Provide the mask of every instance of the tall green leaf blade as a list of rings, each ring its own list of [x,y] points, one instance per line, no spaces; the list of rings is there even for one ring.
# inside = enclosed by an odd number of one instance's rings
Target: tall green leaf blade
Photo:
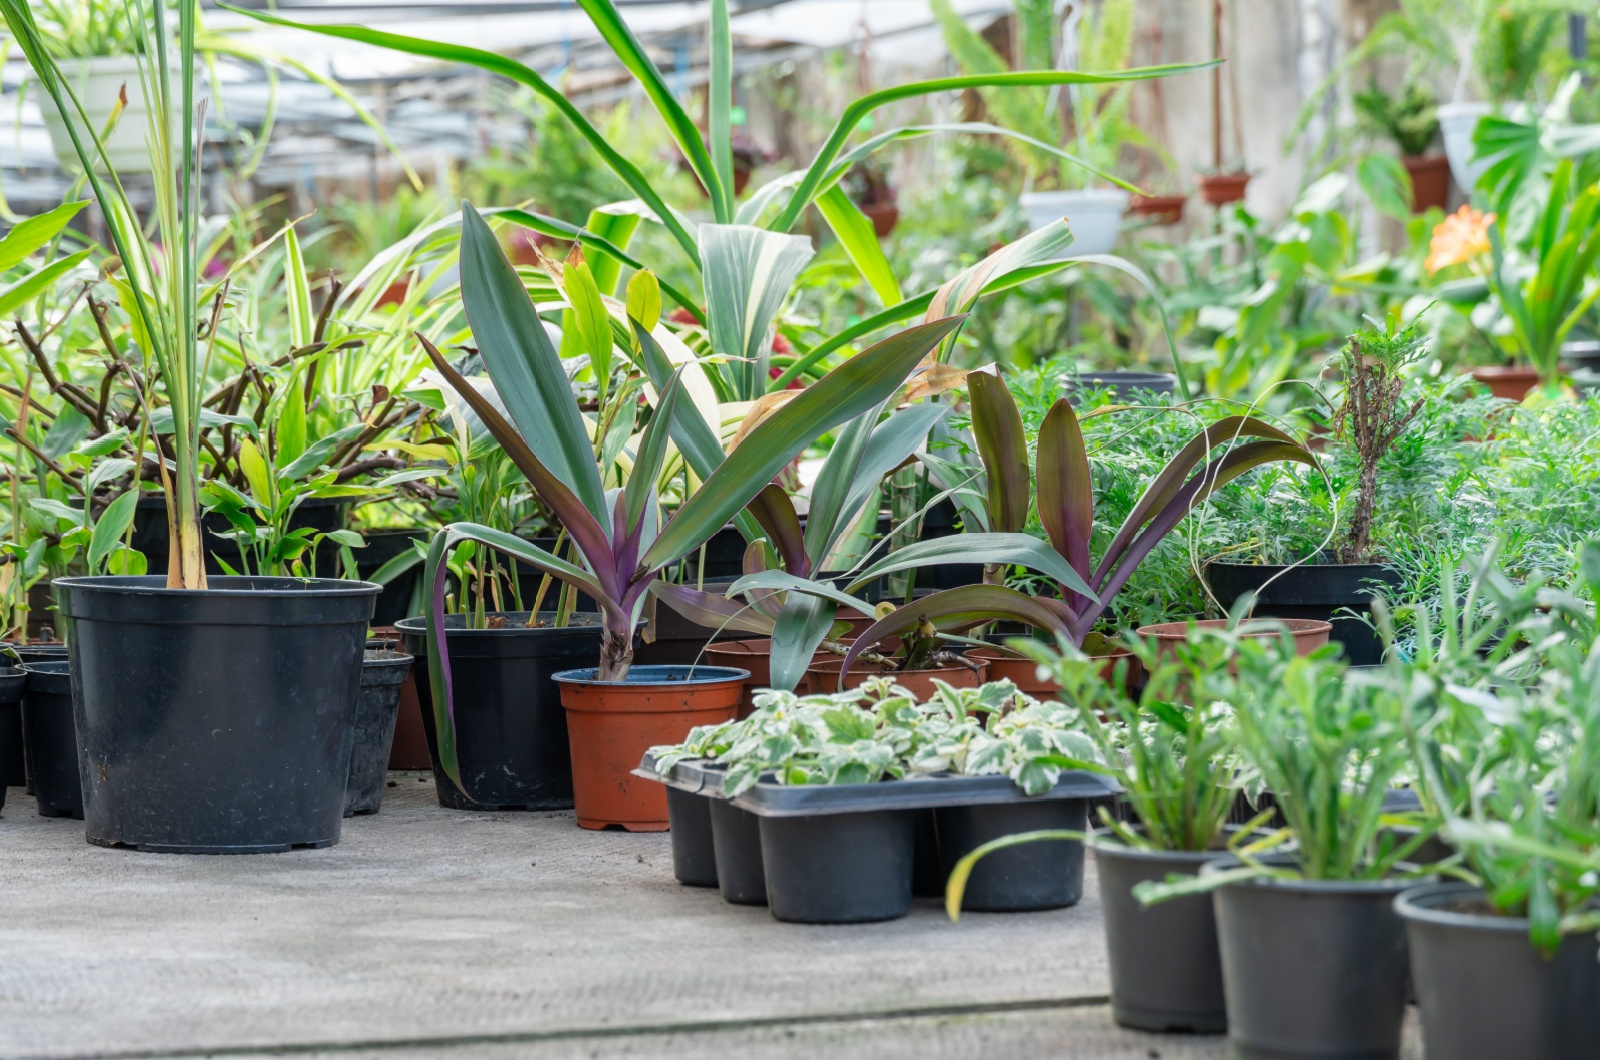
[[[1062,397],[1053,405],[1040,428],[1037,443],[1037,504],[1040,520],[1053,547],[1086,579],[1090,576],[1090,543],[1093,525],[1094,502],[1092,474],[1081,429],[1070,401]]]
[[[9,315],[39,295],[47,291],[59,280],[88,258],[90,251],[84,250],[57,260],[32,272],[0,290],[0,316]]]
[[[775,483],[769,483],[750,503],[748,508],[767,535],[789,572],[804,577],[810,574],[809,565],[803,545],[803,534],[794,505],[786,491]]]
[[[925,620],[941,631],[954,631],[996,620],[1017,621],[1043,631],[1067,634],[1066,624],[1053,612],[1025,593],[999,585],[968,585],[938,592],[899,607],[867,628],[857,637],[845,659],[844,670],[865,650],[888,637],[900,636],[916,628]]]
[[[709,113],[709,137],[712,149],[712,163],[721,189],[714,212],[719,220],[728,221],[733,219],[735,198],[735,176],[732,146],[732,86],[733,46],[729,22],[728,0],[712,0],[710,18],[709,75],[708,109]]]
[[[792,692],[805,673],[813,657],[832,625],[837,610],[833,602],[814,595],[792,592],[787,595],[773,628],[770,658],[770,688]]]
[[[1093,600],[1099,599],[1083,578],[1045,542],[1025,534],[1015,533],[966,533],[919,542],[893,552],[858,575],[848,588],[855,589],[865,586],[881,576],[903,570],[942,563],[983,564],[1017,564],[1031,568],[1053,578],[1067,589]]]
[[[612,206],[602,206],[591,210],[584,227],[592,236],[620,250],[626,250],[642,219],[640,212],[636,209],[617,208]],[[605,253],[587,260],[598,289],[605,295],[614,296],[621,272],[622,260]]]
[[[994,532],[1018,533],[1026,523],[1031,497],[1026,437],[1018,408],[1004,382],[998,376],[975,371],[966,377],[972,408],[972,428],[987,475],[989,526]]]
[[[705,224],[699,228],[702,267],[712,350],[730,361],[731,376],[737,381],[736,394],[740,400],[753,400],[767,390],[772,325],[793,284],[814,253],[809,239],[742,225]]]
[[[885,306],[896,305],[904,300],[892,267],[884,253],[872,222],[845,193],[842,187],[835,185],[817,198],[817,207],[854,264]]]
[[[910,458],[923,443],[931,429],[952,411],[952,406],[938,402],[921,402],[894,413],[874,430],[857,468],[855,478],[839,515],[835,520],[832,537],[824,546],[823,555],[832,550],[839,536],[857,516],[869,499],[876,497],[883,478]],[[814,498],[812,513],[816,511]]]
[[[308,346],[313,342],[314,316],[309,281],[301,248],[295,229],[291,226],[284,230],[285,258],[284,268],[285,274],[286,302],[291,347],[298,348]]]
[[[606,511],[604,493],[590,438],[562,364],[514,267],[510,263],[488,225],[470,204],[464,204],[462,221],[461,284],[463,308],[487,370],[518,433],[543,466],[559,479],[592,514]]]
[[[813,484],[810,505],[804,535],[804,550],[809,566],[814,569],[824,560],[832,543],[843,529],[846,501],[881,411],[881,405],[851,421],[839,432]]]
[[[0,243],[0,274],[21,263],[56,237],[77,214],[88,204],[88,200],[67,202],[45,213],[30,217],[16,223]]]
[[[649,566],[660,566],[699,546],[743,507],[791,461],[830,429],[871,409],[895,392],[922,357],[961,321],[958,317],[912,327],[862,352],[804,390],[755,427],[673,517],[642,561]]]
[[[112,501],[102,513],[92,532],[87,558],[88,567],[91,574],[99,572],[107,556],[121,546],[121,539],[131,525],[138,498],[138,491],[128,490]]]

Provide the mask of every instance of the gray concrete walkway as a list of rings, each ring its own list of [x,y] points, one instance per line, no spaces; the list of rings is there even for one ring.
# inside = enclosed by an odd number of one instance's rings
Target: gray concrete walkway
[[[1105,1008],[1106,968],[1093,873],[1085,900],[1074,909],[1031,915],[967,915],[955,926],[928,900],[903,921],[848,927],[786,925],[759,908],[728,906],[712,891],[681,887],[672,880],[668,836],[582,832],[568,813],[465,814],[437,808],[430,779],[396,773],[381,815],[347,821],[341,844],[327,850],[247,857],[154,855],[89,847],[77,822],[38,818],[20,789],[11,789],[0,825],[0,1057],[57,1058],[249,1056],[511,1058],[697,1057],[730,1049],[742,1057],[1050,1057],[1104,1060],[1220,1060],[1228,1054],[1222,1040],[1144,1035],[1115,1029]]]

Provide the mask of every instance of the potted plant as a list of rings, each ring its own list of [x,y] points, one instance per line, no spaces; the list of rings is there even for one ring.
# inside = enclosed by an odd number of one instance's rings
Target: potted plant
[[[1345,518],[1344,531],[1328,550],[1308,562],[1289,564],[1256,564],[1214,559],[1206,565],[1206,578],[1219,602],[1230,609],[1247,593],[1255,593],[1255,607],[1277,618],[1332,623],[1332,638],[1343,645],[1347,658],[1356,665],[1371,665],[1381,660],[1381,644],[1367,618],[1374,593],[1398,586],[1397,578],[1382,561],[1382,543],[1374,540],[1374,517],[1380,489],[1380,467],[1423,408],[1425,397],[1405,400],[1406,369],[1424,355],[1427,346],[1415,319],[1401,326],[1370,324],[1354,332],[1339,353],[1337,363],[1345,388],[1332,427],[1355,460],[1356,485],[1351,510]]]
[[[1442,210],[1447,207],[1450,184],[1450,162],[1448,156],[1428,153],[1439,131],[1440,125],[1434,95],[1415,79],[1408,79],[1394,96],[1373,82],[1352,96],[1352,105],[1371,134],[1388,138],[1400,153],[1401,162],[1410,178],[1413,210],[1420,212],[1435,208]]]
[[[660,396],[620,492],[608,502],[602,480],[612,469],[601,465],[554,347],[519,277],[486,222],[469,205],[463,209],[462,296],[468,322],[501,407],[468,382],[431,342],[422,341],[437,370],[483,423],[567,533],[579,561],[572,562],[489,526],[456,522],[435,535],[425,570],[425,594],[429,603],[426,649],[441,764],[452,781],[462,785],[450,667],[443,653],[446,580],[439,575],[447,553],[464,541],[477,541],[531,565],[596,600],[600,615],[599,667],[556,674],[568,716],[577,816],[583,826],[659,830],[668,824],[661,791],[632,782],[629,776],[646,747],[680,738],[690,726],[734,713],[747,672],[671,666],[632,669],[633,637],[648,592],[666,567],[696,549],[754,499],[779,471],[824,432],[877,406],[901,387],[918,362],[960,322],[953,317],[912,328],[859,354],[774,409],[725,456],[719,440],[683,392],[681,370],[674,372],[651,331],[659,324],[660,294],[652,276],[641,272],[629,283],[628,309],[634,356],[652,372]],[[670,437],[703,483],[659,529],[655,485]],[[610,326],[595,341],[611,351]]]
[[[1027,135],[1013,145],[1013,153],[1024,173],[1024,189],[1019,200],[1033,230],[1065,217],[1076,235],[1076,254],[1109,254],[1116,243],[1134,186],[1114,176],[1123,146],[1151,146],[1144,133],[1127,118],[1129,99],[1127,85],[1080,86],[1062,96],[1048,87],[983,91],[984,104],[1001,124]],[[1067,42],[1081,68],[1108,72],[1126,70],[1132,53],[1134,0],[1115,0],[1092,13],[1086,11],[1075,23],[1076,40]],[[933,9],[952,55],[968,75],[1000,73],[1010,65],[947,1],[934,0]],[[1055,52],[1056,18],[1019,4],[1014,14],[1018,56],[1028,67],[1047,68],[1067,65]],[[1062,110],[1070,116],[1071,153],[1059,149]]]
[[[1202,200],[1213,207],[1219,207],[1242,202],[1245,198],[1251,174],[1243,168],[1223,171],[1203,173],[1197,176]]]
[[[1197,873],[1202,865],[1227,854],[1229,848],[1260,837],[1248,827],[1224,833],[1243,779],[1233,736],[1227,635],[1195,630],[1174,652],[1159,652],[1152,642],[1132,636],[1126,641],[1132,653],[1148,670],[1150,680],[1136,696],[1122,680],[1108,679],[1102,662],[1062,643],[1055,647],[1021,641],[1013,642],[1038,668],[1048,671],[1099,748],[1097,765],[1117,781],[1133,820],[1120,820],[1102,807],[1099,816],[1103,830],[1086,838],[1095,854],[1106,935],[1113,1017],[1122,1026],[1157,1032],[1221,1033],[1227,1026],[1215,921],[1210,900],[1200,894],[1145,908],[1132,896],[1137,884]],[[956,863],[947,883],[946,906],[952,920],[957,917],[972,873],[980,860],[1015,846],[1038,841],[1081,841],[1081,833],[1065,830],[1023,833],[996,839],[977,847]]]
[[[1568,591],[1553,592],[1535,583],[1517,592],[1495,569],[1492,553],[1479,567],[1459,606],[1447,571],[1443,621],[1425,636],[1415,665],[1390,664],[1394,681],[1409,693],[1411,742],[1426,792],[1444,817],[1443,834],[1466,858],[1455,880],[1405,891],[1395,903],[1405,921],[1425,1045],[1430,1056],[1471,1059],[1515,1055],[1537,1060],[1593,1055],[1600,1051],[1600,912],[1595,909],[1600,861],[1600,723],[1591,695],[1596,624],[1592,609],[1576,593],[1600,590],[1600,544],[1584,545],[1579,576]]]
[[[1398,1055],[1406,997],[1406,933],[1392,905],[1396,896],[1417,882],[1407,860],[1432,834],[1424,829],[1402,843],[1383,827],[1387,792],[1408,763],[1401,699],[1380,683],[1351,678],[1346,664],[1324,651],[1300,657],[1287,634],[1274,641],[1234,639],[1238,680],[1232,700],[1240,753],[1273,796],[1295,849],[1273,855],[1269,844],[1202,867],[1199,876],[1138,885],[1135,897],[1152,903],[1211,891],[1216,914],[1230,1042],[1239,1055],[1362,1057]]]
[[[365,631],[378,587],[359,582],[261,577],[208,578],[204,569],[199,506],[201,405],[204,355],[199,336],[214,307],[203,306],[198,266],[199,106],[193,81],[169,72],[194,69],[196,11],[186,3],[171,26],[162,12],[139,11],[129,27],[149,61],[141,66],[142,89],[156,113],[175,113],[173,134],[156,122],[148,139],[154,192],[153,234],[148,236],[119,181],[99,175],[114,170],[95,129],[69,104],[67,84],[27,4],[4,0],[0,10],[41,85],[62,115],[79,161],[104,213],[133,330],[159,375],[145,390],[147,421],[155,401],[171,420],[172,467],[157,462],[167,500],[171,557],[166,577],[92,576],[59,579],[54,588],[70,642],[73,698],[89,841],[151,850],[256,852],[335,843],[339,837]],[[225,683],[231,695],[219,698],[214,690]]]

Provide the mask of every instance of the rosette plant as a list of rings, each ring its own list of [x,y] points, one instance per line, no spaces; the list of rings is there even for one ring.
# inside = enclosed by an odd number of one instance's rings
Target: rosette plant
[[[496,393],[493,399],[474,387],[431,342],[419,336],[435,366],[512,460],[575,546],[575,563],[498,529],[470,523],[453,523],[434,536],[425,570],[425,597],[429,602],[428,655],[442,766],[457,780],[449,664],[442,642],[446,580],[439,575],[448,550],[469,539],[512,556],[592,597],[599,607],[603,627],[597,681],[624,681],[632,659],[632,640],[647,595],[666,567],[692,552],[757,499],[784,467],[826,432],[881,406],[962,318],[954,316],[908,328],[849,359],[764,417],[725,455],[720,440],[684,393],[680,369],[674,371],[651,331],[658,326],[660,296],[649,273],[638,274],[628,287],[626,350],[642,361],[658,390],[656,406],[640,437],[623,486],[606,490],[594,439],[572,392],[565,369],[514,266],[481,216],[469,204],[462,209],[461,297],[473,338]],[[703,484],[662,524],[655,487],[670,439]]]

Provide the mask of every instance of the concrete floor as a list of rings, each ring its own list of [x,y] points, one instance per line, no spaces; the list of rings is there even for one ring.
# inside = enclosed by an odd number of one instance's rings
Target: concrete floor
[[[903,921],[844,927],[782,925],[762,908],[726,906],[714,891],[681,887],[672,880],[668,836],[581,832],[569,813],[467,814],[437,808],[430,778],[396,772],[381,815],[348,820],[341,843],[331,849],[249,857],[157,855],[89,847],[77,822],[39,818],[20,789],[11,789],[0,825],[0,1058],[119,1058],[223,1056],[512,1058],[698,1057],[729,1049],[744,1057],[1055,1057],[1103,1060],[1220,1060],[1228,1054],[1222,1039],[1154,1036],[1115,1029],[1105,1004],[1106,966],[1092,871],[1085,900],[1073,909],[1029,915],[968,914],[955,926],[928,900]]]

